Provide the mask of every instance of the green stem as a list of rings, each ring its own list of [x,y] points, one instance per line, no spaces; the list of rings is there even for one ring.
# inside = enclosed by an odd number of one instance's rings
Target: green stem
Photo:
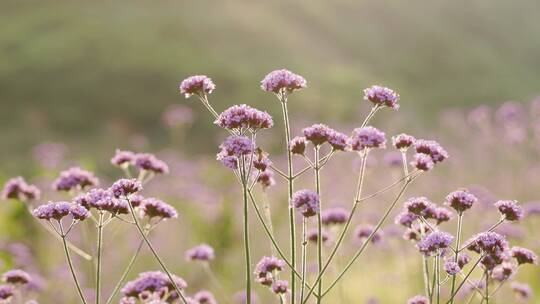
[[[318,276],[320,277],[318,285],[318,294],[321,294],[323,286],[323,280],[322,271],[323,267],[322,252],[322,220],[321,216],[322,208],[321,187],[320,174],[320,164],[319,157],[320,151],[318,145],[315,149],[315,167],[316,191],[319,198],[319,211],[317,214],[317,233],[318,237],[317,242],[317,248],[318,270]],[[317,304],[320,304],[322,301],[321,297],[317,297]]]
[[[458,216],[457,230],[456,237],[456,247],[454,248],[460,248],[461,233],[462,229],[463,214],[461,211]],[[456,280],[456,275],[453,275],[452,278],[451,291],[451,295],[454,293]],[[454,258],[454,262],[457,263],[459,258],[459,253],[456,249]],[[455,303],[454,302],[452,298],[451,304]]]
[[[301,280],[300,301],[302,301],[304,297],[305,287],[306,274],[307,258],[307,252],[306,248],[307,244],[306,234],[306,220],[307,219],[303,218],[302,223],[302,237],[301,258],[301,276]]]
[[[97,245],[96,278],[96,296],[95,303],[98,304],[100,303],[101,291],[101,281],[102,261],[102,257],[103,235],[103,213],[104,212],[100,211],[99,216],[97,229],[98,229],[97,241]]]
[[[246,299],[246,303],[249,304],[251,303],[251,262],[249,240],[249,233],[248,210],[248,178],[245,166],[245,162],[242,157],[240,166],[241,174],[243,197],[243,233],[245,256],[245,267]]]
[[[436,303],[439,304],[440,304],[440,294],[441,290],[440,277],[440,254],[438,251],[435,260],[435,273],[436,293]]]
[[[143,230],[138,219],[136,215],[133,207],[130,201],[128,199],[128,204],[130,211],[131,215],[139,233],[151,251],[154,257],[168,277],[170,281],[178,295],[181,299],[184,304],[188,304],[187,300],[174,280],[173,276],[159,256],[157,252],[152,245],[150,241]]]
[[[64,233],[64,231],[61,222],[60,224],[60,228],[62,241],[64,250],[68,264],[71,273],[78,292],[78,293],[83,304],[87,304],[86,300],[83,293],[73,265],[72,259],[69,251],[66,239],[67,236]]]
[[[486,266],[485,273],[485,298],[486,304],[489,304],[489,272],[488,268]]]
[[[143,245],[144,245],[144,241],[142,238],[136,250],[132,256],[121,277],[115,286],[108,299],[106,303],[107,304],[111,304],[114,299],[114,298],[120,289],[128,275],[131,269],[139,255]]]

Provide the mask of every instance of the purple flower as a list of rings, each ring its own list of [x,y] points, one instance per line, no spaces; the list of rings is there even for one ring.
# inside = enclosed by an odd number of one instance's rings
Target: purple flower
[[[273,272],[277,272],[282,271],[285,265],[285,262],[275,257],[270,257],[264,256],[259,262],[256,266],[254,272],[256,277],[256,281],[262,285],[271,286],[274,280]]]
[[[202,304],[215,304],[219,303],[217,301],[211,292],[204,290],[198,292],[194,295],[194,299],[198,302],[195,303]]]
[[[348,146],[349,140],[348,136],[340,132],[331,129],[328,135],[328,142],[332,147],[335,151],[343,151],[347,150]]]
[[[89,210],[93,208],[102,211],[107,211],[114,214],[120,214],[118,213],[127,214],[128,212],[128,207],[127,202],[114,196],[111,190],[95,188],[84,194],[80,195],[75,198],[75,202],[80,205]]]
[[[37,200],[40,198],[41,192],[37,187],[33,185],[29,185],[21,176],[9,179],[4,185],[0,198],[6,200],[11,198],[20,200],[22,201]]]
[[[458,264],[460,268],[462,268],[470,262],[470,258],[468,254],[464,252],[458,256]]]
[[[254,130],[271,128],[273,125],[272,117],[266,112],[261,111],[243,104],[241,105],[235,105],[227,109],[221,113],[214,123],[223,128],[232,130],[237,129],[243,129],[248,128]]]
[[[195,75],[187,78],[182,81],[179,87],[180,93],[184,95],[186,99],[194,95],[200,95],[211,94],[215,87],[214,83],[212,81],[209,77],[202,75]]]
[[[492,274],[492,278],[495,280],[500,282],[505,281],[509,279],[514,275],[516,271],[516,267],[513,265],[509,263],[502,263],[504,264],[498,266],[493,269]]]
[[[282,280],[276,280],[272,286],[272,292],[276,294],[283,294],[287,293],[289,289],[288,286],[288,281]]]
[[[210,246],[206,244],[201,244],[199,245],[194,247],[186,251],[186,260],[191,261],[202,261],[207,262],[215,259],[214,249]]]
[[[389,88],[376,85],[373,86],[364,90],[364,100],[369,101],[378,106],[386,106],[392,108],[396,110],[399,109],[399,103],[398,105],[399,95]]]
[[[439,231],[435,231],[422,238],[421,240],[417,245],[420,252],[427,256],[431,255],[436,252],[442,249],[445,249],[449,247],[453,241],[454,237],[450,234],[445,232]]]
[[[292,154],[304,155],[305,150],[306,146],[306,140],[308,140],[304,137],[297,136],[290,141],[288,147],[289,145],[289,152],[290,150]]]
[[[451,261],[447,261],[446,263],[445,261],[444,268],[448,275],[454,275],[458,274],[461,270],[461,268],[458,263]]]
[[[393,145],[396,149],[399,149],[404,151],[406,150],[414,144],[415,140],[413,136],[403,133],[392,137],[392,141]]]
[[[432,158],[428,155],[420,153],[416,153],[414,156],[413,160],[410,164],[417,169],[423,171],[427,171],[431,170],[434,166],[434,163]]]
[[[410,228],[413,223],[418,219],[418,215],[415,214],[408,211],[404,211],[402,212],[396,216],[395,221],[395,223]]]
[[[0,285],[0,300],[6,300],[11,299],[14,294],[15,290],[13,286],[11,285]]]
[[[59,221],[64,217],[70,214],[71,204],[67,202],[49,202],[49,203],[39,206],[32,212],[35,217],[39,219],[48,220],[54,219]]]
[[[300,190],[296,192],[292,195],[291,202],[291,206],[295,208],[300,210],[301,214],[305,217],[310,217],[316,215],[319,211],[319,196],[314,191],[305,189],[304,190]]]
[[[386,142],[385,133],[371,126],[366,126],[366,127],[354,129],[351,139],[352,150],[361,151],[367,148],[386,148]]]
[[[371,225],[363,225],[357,227],[355,233],[356,237],[361,240],[367,240],[373,233],[373,235],[370,241],[375,244],[380,242],[382,239],[382,232],[379,230],[374,233],[375,229],[375,227]]]
[[[536,265],[538,262],[538,256],[532,251],[528,249],[522,247],[514,246],[511,250],[511,256],[515,258],[518,263],[518,265],[525,264],[531,264]]]
[[[262,172],[258,175],[257,182],[264,188],[262,189],[266,189],[274,185],[275,185],[274,175],[273,171],[269,170],[267,170]]]
[[[272,161],[268,158],[268,156],[263,153],[259,153],[258,157],[256,157],[253,161],[253,167],[258,170],[261,171],[265,171],[268,167],[272,165]]]
[[[70,208],[70,212],[74,219],[80,221],[82,221],[90,217],[91,216],[90,212],[86,208],[79,204],[73,204]]]
[[[521,220],[524,216],[524,212],[521,206],[519,206],[515,200],[500,200],[495,203],[495,207],[497,207],[500,213],[504,216],[506,220],[511,221],[517,221]]]
[[[216,159],[220,162],[227,168],[231,170],[235,170],[238,169],[238,159],[234,156],[227,155],[225,150],[224,152],[223,149],[221,152],[216,155]]]
[[[169,293],[168,300],[173,300],[179,297],[175,291],[175,286],[171,282],[165,273],[158,271],[154,271],[150,272],[141,272],[135,280],[127,282],[120,292],[126,297],[133,297],[137,298],[146,292],[161,292],[165,291]],[[173,275],[174,284],[181,290],[187,288],[187,283],[180,277]]]
[[[336,225],[343,224],[348,221],[349,213],[346,209],[339,207],[334,207],[336,208],[331,208],[324,210],[321,214],[321,220],[324,225]]]
[[[452,219],[452,212],[449,210],[445,208],[441,207],[437,207],[436,209],[435,207],[435,215],[434,219],[437,221],[437,225],[439,225],[444,222],[446,222]]]
[[[219,153],[223,153],[226,155],[239,157],[253,153],[255,147],[253,141],[247,137],[243,136],[237,136],[233,135],[228,137],[220,146],[221,152]]]
[[[83,189],[87,187],[93,187],[98,185],[99,183],[98,179],[90,172],[82,169],[78,167],[73,167],[69,169],[61,172],[59,177],[54,181],[53,185],[53,189],[59,191],[69,191],[73,189]]]
[[[474,236],[467,242],[468,246],[467,247],[468,249],[478,253],[485,252],[483,253],[494,255],[500,255],[508,249],[508,243],[503,235],[493,232],[488,231],[480,233]]]
[[[522,283],[516,282],[512,282],[511,284],[511,288],[516,296],[518,298],[522,300],[527,300],[531,298],[532,296],[532,290],[529,285]]]
[[[136,179],[120,179],[115,182],[109,189],[116,198],[126,197],[129,195],[134,194],[142,190],[142,186],[140,182]]]
[[[135,166],[141,170],[145,170],[157,174],[165,174],[169,173],[169,169],[166,163],[159,159],[155,155],[148,153],[138,153],[135,157]]]
[[[14,269],[6,272],[2,275],[2,281],[6,283],[18,285],[24,285],[28,284],[31,280],[31,276],[26,272],[22,270],[18,269]]]
[[[319,229],[315,228],[307,231],[307,240],[315,244],[319,243],[318,242],[318,230]],[[321,237],[323,244],[325,244],[330,240],[330,236],[329,232],[324,229],[322,229],[321,232]]]
[[[427,209],[433,207],[433,203],[430,201],[425,197],[411,197],[405,202],[404,206],[407,211],[418,216],[424,216]]]
[[[415,146],[416,152],[428,155],[432,158],[433,162],[436,163],[441,162],[449,157],[447,152],[440,144],[435,141],[431,140],[417,139],[415,142]]]
[[[261,82],[261,87],[264,91],[278,93],[283,92],[292,93],[293,91],[305,88],[307,84],[306,80],[301,76],[295,74],[285,69],[273,71],[266,75]]]
[[[142,202],[141,206],[144,214],[150,218],[156,217],[164,219],[177,218],[178,216],[176,209],[170,205],[158,199],[150,197],[152,198],[145,198]]]
[[[318,146],[328,141],[330,133],[332,132],[332,129],[327,126],[328,125],[322,124],[315,124],[311,126],[303,129],[302,132],[305,138],[309,141],[311,141],[313,145]]]
[[[459,213],[467,210],[471,208],[478,200],[474,195],[464,188],[463,190],[459,190],[452,192],[446,196],[446,204],[454,209]]]
[[[420,295],[417,295],[407,300],[407,304],[428,304],[430,303],[428,298],[424,296]]]
[[[111,159],[111,164],[112,164],[119,167],[126,167],[133,164],[135,160],[136,155],[134,152],[121,150],[117,149],[114,156]]]

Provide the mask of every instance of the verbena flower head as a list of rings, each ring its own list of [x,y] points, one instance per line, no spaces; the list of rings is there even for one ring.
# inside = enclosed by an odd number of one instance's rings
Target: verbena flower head
[[[510,286],[512,290],[518,299],[523,300],[527,300],[531,298],[533,293],[532,290],[529,285],[523,283],[517,282],[512,282]]]
[[[513,200],[500,200],[495,203],[495,206],[499,211],[505,218],[506,220],[511,221],[517,221],[521,220],[524,216],[524,212],[521,206],[518,205],[517,201]]]
[[[434,231],[421,239],[417,246],[420,252],[427,256],[431,255],[442,249],[446,249],[450,246],[453,241],[454,237],[450,234],[445,232],[439,231]]]
[[[464,188],[463,190],[459,190],[452,192],[446,196],[446,204],[451,207],[455,210],[460,213],[469,209],[479,200],[474,195]]]
[[[344,208],[340,207],[335,207],[333,208],[329,208],[325,210],[321,213],[321,220],[324,225],[338,225],[343,224],[347,222],[349,216],[349,212]]]
[[[458,263],[457,263],[453,261],[446,261],[444,265],[444,270],[450,275],[454,275],[458,274],[461,270],[461,268]]]
[[[275,257],[269,257],[265,256],[260,260],[256,266],[254,271],[257,282],[263,285],[271,286],[274,280],[274,272],[282,271],[285,266],[285,262]]]
[[[145,216],[152,218],[156,217],[159,218],[164,219],[177,218],[178,216],[176,209],[170,205],[158,199],[150,197],[151,198],[146,198],[142,201],[141,206]]]
[[[419,219],[418,215],[415,214],[408,211],[402,211],[402,212],[398,214],[395,218],[395,223],[410,228],[415,221]]]
[[[458,264],[460,268],[462,268],[470,262],[470,257],[466,252],[459,254],[458,259]]]
[[[411,197],[405,202],[404,206],[407,211],[418,216],[424,216],[425,212],[428,208],[432,208],[434,206],[432,202],[428,199],[425,197]]]
[[[8,271],[3,274],[2,275],[2,281],[6,283],[17,285],[25,285],[31,282],[31,276],[26,272],[22,270],[18,269],[14,269]]]
[[[435,163],[434,163],[432,158],[428,155],[420,153],[416,153],[413,158],[413,160],[410,164],[415,168],[421,171],[428,171],[432,169],[433,169]]]
[[[198,292],[193,296],[193,297],[197,304],[216,304],[218,303],[213,294],[210,292],[206,290],[202,290]]]
[[[238,169],[238,161],[237,157],[229,155],[228,155],[226,151],[222,150],[216,155],[216,160],[218,160],[222,165],[231,170],[235,170]]]
[[[265,171],[266,169],[272,165],[272,161],[268,158],[268,156],[263,153],[258,153],[258,156],[253,159],[253,167],[258,170],[261,171]]]
[[[315,244],[319,243],[318,242],[318,229],[316,228],[314,228],[307,231],[307,240]],[[321,237],[323,244],[325,244],[329,241],[331,237],[329,232],[324,229],[322,229],[321,232]]]
[[[220,146],[221,152],[219,153],[223,153],[226,155],[239,157],[253,153],[255,147],[253,141],[249,138],[245,136],[238,136],[232,135],[227,138]]]
[[[516,267],[512,264],[508,263],[504,263],[494,268],[492,272],[491,277],[495,280],[500,282],[505,281],[511,278],[516,272]]]
[[[36,218],[46,220],[53,220],[51,219],[60,220],[70,214],[71,204],[67,202],[50,202],[40,206],[33,210],[33,214]]]
[[[291,206],[295,208],[300,210],[301,214],[305,217],[310,217],[316,215],[319,211],[319,197],[315,191],[304,189],[296,192],[292,195],[291,202]]]
[[[277,280],[273,283],[272,288],[272,292],[276,294],[285,294],[288,292],[289,288],[288,281],[282,280]]]
[[[82,221],[90,217],[91,216],[90,212],[86,208],[79,204],[72,204],[72,206],[70,208],[70,212],[74,220]]]
[[[104,189],[96,188],[97,189],[92,189],[88,192],[80,195],[75,198],[75,202],[89,210],[94,209],[102,211],[106,211],[115,214],[127,214],[129,206],[125,200],[115,197],[112,191],[108,189]]]
[[[392,142],[394,147],[397,149],[405,151],[406,150],[414,144],[415,140],[413,136],[403,133],[392,137]]]
[[[174,285],[170,282],[169,278],[165,273],[158,271],[152,271],[140,273],[136,279],[126,283],[120,292],[126,297],[130,297],[139,298],[143,293],[148,292],[152,293],[165,291],[170,296],[165,300],[173,300],[179,297],[176,293]],[[173,279],[178,289],[182,290],[187,287],[187,283],[180,277],[173,275]]]
[[[424,296],[420,295],[417,295],[407,300],[407,304],[428,304],[430,303],[428,298]]]
[[[112,164],[119,167],[126,167],[130,165],[134,164],[135,158],[136,158],[136,154],[134,152],[122,150],[117,149],[114,156],[111,159],[111,164]]]
[[[191,261],[200,261],[207,262],[215,259],[214,249],[210,246],[206,244],[201,244],[199,245],[194,247],[186,251],[186,260]]]
[[[416,152],[428,155],[432,158],[433,162],[436,163],[441,162],[449,157],[447,152],[440,144],[435,141],[431,140],[417,139],[415,142],[415,146]]]
[[[40,198],[41,192],[36,186],[28,184],[21,176],[9,179],[4,185],[2,192],[0,196],[1,199],[17,199],[22,201],[37,200]]]
[[[270,170],[267,170],[262,172],[258,175],[257,182],[264,188],[262,189],[266,189],[275,185],[274,173]]]
[[[304,155],[306,146],[306,141],[307,141],[306,137],[296,136],[298,137],[295,137],[289,142],[288,147],[292,154]]]
[[[15,292],[15,288],[11,285],[8,284],[4,285],[0,285],[0,300],[10,300],[13,296]],[[7,303],[9,303],[8,301]]]
[[[115,182],[109,189],[116,198],[126,197],[130,195],[134,194],[142,190],[142,184],[136,179],[120,179]]]
[[[508,248],[508,243],[505,237],[495,232],[488,231],[480,233],[472,237],[467,243],[468,244],[467,248],[472,251],[479,253],[483,252],[487,254],[496,255],[500,255],[505,252]]]
[[[243,104],[241,105],[235,105],[227,109],[219,115],[215,122],[218,125],[223,128],[232,130],[237,129],[244,129],[248,128],[254,130],[271,128],[273,125],[272,117],[266,112],[261,111]]]
[[[531,264],[535,265],[538,264],[538,256],[532,251],[528,249],[522,247],[514,246],[511,250],[510,252],[512,257],[514,257],[519,265],[526,264]]]
[[[375,244],[380,242],[382,239],[382,232],[379,230],[374,233],[375,229],[375,227],[371,225],[367,224],[368,225],[361,225],[356,228],[355,234],[357,238],[363,241],[368,239],[370,235],[374,234],[373,235],[370,241]]]
[[[373,85],[373,86],[364,90],[364,100],[369,101],[378,106],[386,106],[392,108],[396,110],[400,108],[398,103],[399,99],[399,95],[395,92],[389,88],[377,85]]]
[[[444,222],[450,221],[451,220],[453,216],[451,211],[445,208],[441,207],[436,207],[435,210],[434,219],[436,220],[437,224],[438,225],[439,225]]]
[[[331,129],[328,135],[328,142],[332,147],[335,151],[346,151],[349,145],[349,137],[346,135],[340,132]]]
[[[386,148],[386,142],[385,133],[371,126],[365,126],[367,127],[358,128],[354,129],[353,133],[351,137],[351,146],[352,150],[358,151],[362,151],[367,148]]]
[[[204,75],[195,75],[187,78],[182,81],[179,87],[180,93],[184,95],[186,99],[194,95],[200,95],[211,94],[215,88],[214,84],[210,78]]]
[[[312,142],[313,145],[318,146],[328,141],[330,133],[333,132],[331,128],[324,124],[315,124],[311,126],[303,129],[302,133],[307,140]]]
[[[89,187],[96,187],[99,183],[98,179],[90,172],[82,169],[78,167],[73,167],[69,169],[61,172],[59,177],[53,182],[53,189],[59,191],[69,191],[73,189],[83,189]]]
[[[293,73],[285,69],[273,71],[266,75],[261,82],[261,87],[264,91],[276,93],[284,92],[291,93],[296,90],[302,89],[307,86],[307,82],[303,77]]]
[[[167,164],[163,161],[159,159],[154,155],[149,153],[136,153],[134,164],[138,169],[143,170],[149,171],[155,174],[165,174],[169,173],[169,168]]]

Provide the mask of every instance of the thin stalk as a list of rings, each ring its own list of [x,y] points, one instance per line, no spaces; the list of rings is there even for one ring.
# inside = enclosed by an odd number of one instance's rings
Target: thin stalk
[[[284,91],[279,98],[281,102],[284,123],[285,135],[286,142],[285,145],[287,153],[288,171],[287,169],[288,183],[288,194],[289,202],[292,197],[294,189],[292,154],[288,147],[288,145],[291,139],[290,130],[290,124],[287,103],[287,97]],[[290,241],[290,259],[293,269],[297,268],[296,267],[296,239],[295,216],[294,209],[289,205],[289,219]],[[295,304],[296,300],[296,277],[294,273],[291,273],[291,277],[290,281],[291,285],[291,304]]]
[[[342,243],[351,223],[353,217],[358,206],[358,199],[361,195],[365,173],[368,151],[366,150],[362,157],[362,161],[357,184],[357,188],[353,205],[346,223],[340,235],[329,256],[326,261],[325,265],[319,273],[315,281],[314,285],[318,284],[322,276],[330,264],[332,260],[336,254],[339,248]],[[306,303],[310,296],[312,292],[308,292],[305,299],[302,303]]]
[[[488,269],[486,266],[485,273],[485,298],[486,304],[489,304],[489,276]]]
[[[463,218],[463,214],[461,211],[458,216],[457,230],[456,237],[456,248],[460,249],[460,243],[462,227]],[[451,295],[454,293],[456,280],[456,275],[453,275],[452,278],[451,291]],[[454,262],[456,263],[458,262],[459,252],[456,250],[454,258]],[[453,299],[450,303],[452,304],[454,303]]]
[[[108,299],[106,303],[107,304],[111,304],[114,299],[114,298],[120,289],[132,268],[141,251],[143,244],[144,246],[144,241],[142,238],[136,250],[132,256],[122,275],[115,286]]]
[[[269,204],[268,202],[268,198],[265,190],[263,190],[263,200],[262,198],[264,213],[266,220],[267,225],[272,238],[273,239],[275,239],[275,236],[273,228],[272,219],[271,209]],[[272,241],[270,241],[270,249],[272,253],[273,256],[277,256],[276,250],[272,244]]]
[[[307,255],[307,250],[306,227],[307,225],[306,218],[303,218],[302,223],[302,237],[301,258],[301,281],[300,300],[301,302],[304,298],[305,286],[306,275]]]
[[[97,244],[96,279],[96,296],[95,303],[98,304],[100,303],[101,291],[101,280],[102,262],[102,258],[103,236],[103,213],[104,212],[100,211],[98,220],[98,224],[97,228],[98,232],[97,239]]]
[[[78,293],[83,304],[87,304],[86,300],[83,293],[73,265],[72,259],[70,253],[67,243],[66,239],[67,235],[65,233],[64,235],[64,230],[62,225],[60,222],[60,229],[63,246],[66,257],[70,271],[77,289]]]
[[[432,298],[430,286],[429,277],[429,270],[427,257],[423,254],[422,255],[422,261],[423,273],[425,292],[427,297]],[[422,239],[424,236],[424,227],[422,222],[420,222],[420,232]]]
[[[248,177],[245,166],[245,162],[244,158],[241,158],[241,165],[240,165],[242,185],[243,197],[243,234],[245,257],[245,266],[246,272],[245,271],[246,294],[246,303],[249,304],[251,303],[251,262],[249,240],[248,201]]]
[[[438,251],[435,260],[435,270],[436,294],[436,303],[439,304],[440,304],[440,295],[441,291],[440,276],[440,254]]]
[[[318,294],[321,294],[323,286],[323,280],[322,271],[323,267],[322,248],[322,220],[321,216],[322,208],[321,187],[320,174],[320,166],[319,157],[320,151],[318,145],[315,149],[315,175],[316,191],[319,198],[319,211],[317,214],[317,252],[318,270],[318,274],[320,278],[319,281],[317,291],[318,289]],[[321,297],[317,297],[317,304],[321,304]]]
[[[130,201],[128,199],[128,205],[134,222],[136,226],[139,233],[144,240],[147,245],[164,272],[165,272],[174,288],[184,304],[188,304],[187,300],[175,282],[172,275],[164,263],[161,259],[148,238],[144,232],[138,220],[133,207]]]
[[[414,179],[408,179],[405,183],[383,216],[379,221],[375,227],[372,232],[364,242],[360,249],[356,253],[344,269],[330,285],[321,295],[321,297],[324,297],[339,281],[347,272],[358,258],[362,254],[373,237],[379,230],[386,220],[409,185]]]

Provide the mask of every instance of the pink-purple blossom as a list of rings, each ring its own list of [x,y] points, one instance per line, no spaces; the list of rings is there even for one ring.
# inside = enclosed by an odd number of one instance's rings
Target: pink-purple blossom
[[[261,111],[244,104],[232,106],[221,113],[214,123],[223,128],[232,130],[239,129],[248,129],[255,130],[271,128],[273,125],[272,117],[266,112]]]
[[[292,195],[291,202],[291,206],[299,210],[304,217],[310,217],[316,215],[319,211],[319,197],[316,192],[307,189],[303,189],[296,192]]]
[[[261,82],[261,87],[264,91],[276,93],[284,92],[291,93],[294,91],[302,89],[307,86],[307,82],[302,76],[295,74],[290,71],[285,69],[273,71],[266,75]]]
[[[395,92],[389,88],[377,85],[373,85],[373,86],[364,90],[364,100],[369,101],[378,106],[384,106],[392,108],[396,110],[400,108],[398,103],[399,99],[399,95]]]
[[[385,133],[371,126],[365,126],[367,127],[358,128],[354,129],[353,133],[351,137],[351,146],[352,150],[358,151],[362,151],[367,148],[386,148],[386,142]]]
[[[53,189],[59,191],[69,191],[73,189],[84,189],[88,187],[94,187],[99,184],[99,180],[95,177],[93,173],[89,172],[78,167],[73,167],[61,172],[59,177],[53,182]]]
[[[189,77],[185,79],[181,82],[179,87],[180,93],[184,95],[186,99],[194,95],[202,95],[211,94],[214,89],[215,89],[215,85],[210,78],[204,75],[195,75]]]

